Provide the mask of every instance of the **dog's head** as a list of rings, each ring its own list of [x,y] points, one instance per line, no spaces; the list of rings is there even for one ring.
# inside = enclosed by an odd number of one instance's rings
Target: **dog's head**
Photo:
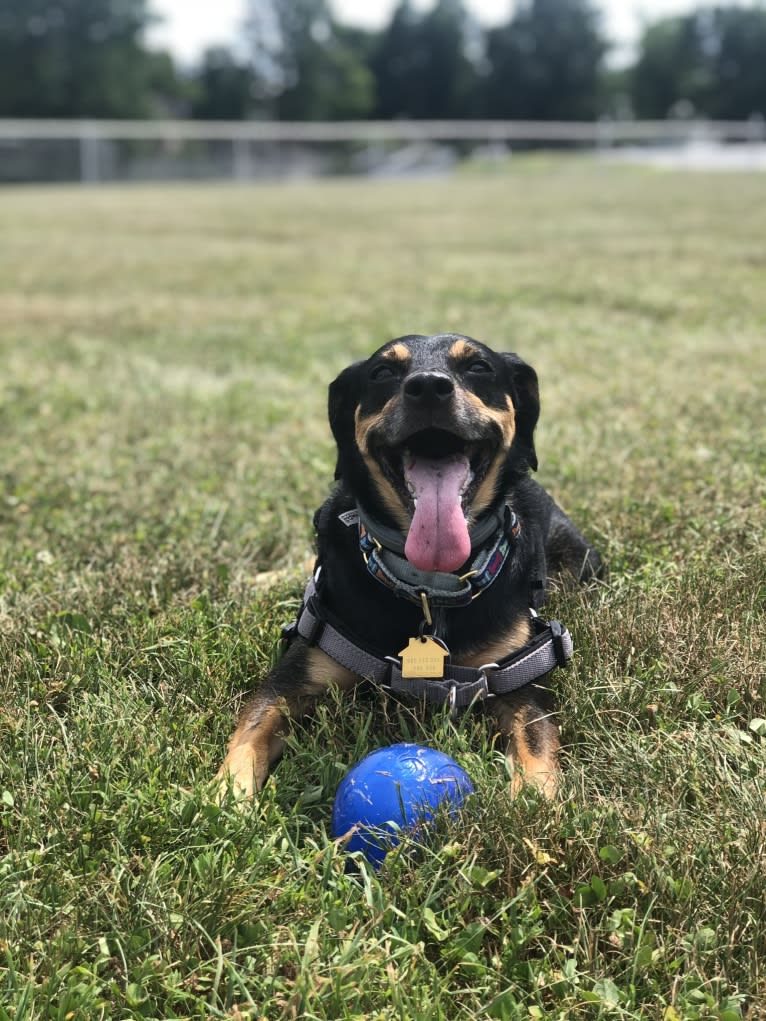
[[[346,368],[329,387],[329,418],[338,449],[336,477],[344,479],[368,513],[395,523],[406,536],[405,556],[423,571],[456,571],[467,561],[471,549],[469,527],[484,513],[500,505],[513,478],[537,467],[533,435],[539,412],[537,374],[515,354],[501,354],[468,337],[452,334],[430,336],[410,335],[388,342],[368,359]]]

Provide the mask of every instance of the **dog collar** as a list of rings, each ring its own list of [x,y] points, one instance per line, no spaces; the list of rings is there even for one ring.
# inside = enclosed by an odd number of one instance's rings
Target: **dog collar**
[[[400,533],[372,519],[361,508],[339,516],[346,525],[358,524],[360,549],[369,573],[394,594],[421,605],[424,597],[432,607],[454,608],[467,605],[491,585],[500,572],[509,555],[513,541],[517,539],[521,530],[519,519],[509,506],[505,505],[502,512],[492,514],[478,524],[471,532],[473,558],[462,573],[424,572],[415,567],[403,556],[404,542]]]
[[[515,528],[514,538],[519,534],[520,526],[516,515],[506,503],[500,511],[494,511],[481,517],[469,531],[472,554],[476,554],[491,540],[495,539],[500,532],[508,534]],[[405,549],[405,539],[400,531],[385,525],[370,514],[359,504],[355,510],[339,516],[345,524],[358,523],[385,548],[403,556]]]

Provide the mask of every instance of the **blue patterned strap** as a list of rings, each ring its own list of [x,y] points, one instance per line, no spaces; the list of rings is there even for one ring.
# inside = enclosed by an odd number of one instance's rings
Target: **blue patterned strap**
[[[369,573],[394,594],[417,604],[421,603],[421,594],[425,593],[430,605],[444,608],[465,606],[492,584],[499,574],[511,551],[511,539],[518,536],[518,520],[514,512],[509,510],[508,529],[497,533],[494,541],[488,548],[479,550],[464,574],[440,572],[424,572],[415,567],[404,557],[382,545],[371,534],[363,523],[359,521],[359,544]]]

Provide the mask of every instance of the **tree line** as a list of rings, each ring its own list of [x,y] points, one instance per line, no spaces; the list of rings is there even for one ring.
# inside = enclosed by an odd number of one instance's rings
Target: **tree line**
[[[401,0],[383,29],[372,31],[341,23],[326,0],[250,0],[237,47],[210,48],[193,69],[180,68],[167,53],[153,51],[145,42],[152,15],[148,0],[0,0],[0,117],[136,117],[187,116],[203,119],[327,120],[373,118],[586,120],[606,116],[660,118],[682,113],[731,120],[766,114],[766,10],[761,3],[702,6],[688,14],[660,19],[644,27],[632,65],[616,71],[608,65],[610,47],[598,8],[587,0],[520,0],[506,24],[486,29],[471,16],[461,0],[438,0],[424,12]]]

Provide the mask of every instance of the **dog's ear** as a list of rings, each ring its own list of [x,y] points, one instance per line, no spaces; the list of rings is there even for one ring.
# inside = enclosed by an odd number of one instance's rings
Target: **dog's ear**
[[[534,369],[514,353],[502,354],[510,380],[510,390],[516,414],[516,431],[514,445],[532,470],[537,470],[538,465],[534,442],[534,432],[539,416],[540,406],[537,374]]]
[[[359,361],[344,369],[329,386],[328,415],[332,432],[336,442],[338,454],[334,478],[339,479],[343,476],[342,466],[346,458],[353,456],[355,448],[354,434],[355,430],[354,415],[360,392],[360,378],[363,361]]]

